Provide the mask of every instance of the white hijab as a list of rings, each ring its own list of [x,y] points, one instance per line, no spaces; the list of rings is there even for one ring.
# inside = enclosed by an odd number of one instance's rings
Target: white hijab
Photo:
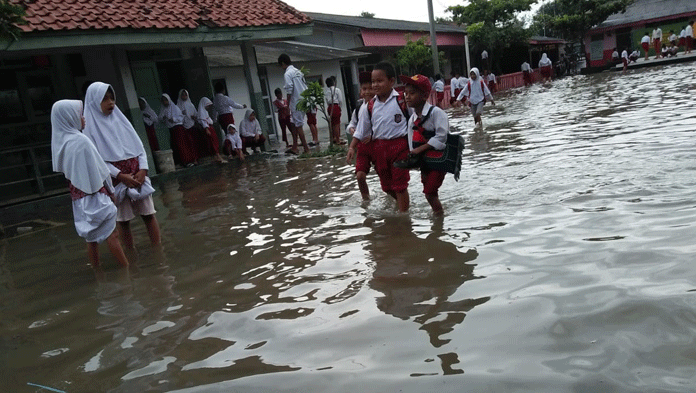
[[[132,125],[116,105],[113,111],[108,117],[101,111],[101,103],[107,91],[111,86],[101,82],[95,82],[88,87],[86,94],[84,114],[86,121],[86,126],[84,132],[92,141],[103,159],[108,162],[115,162],[140,156],[145,154],[143,144]]]
[[[139,101],[143,103],[144,103],[145,109],[142,110],[143,120],[146,125],[151,126],[157,121],[157,115],[153,109],[152,109],[147,101],[144,97],[139,97]]]
[[[51,141],[53,171],[62,172],[69,181],[78,189],[88,194],[96,193],[103,186],[105,181],[110,179],[110,173],[103,159],[90,139],[80,132],[83,106],[82,102],[78,100],[61,100],[54,104],[51,111],[52,136]]]
[[[539,66],[541,67],[551,65],[551,62],[546,53],[543,53],[541,58],[539,62]]]
[[[213,104],[211,100],[207,97],[203,97],[199,102],[198,111],[198,115],[197,117],[200,124],[205,128],[212,126],[214,122],[211,117],[206,107]]]
[[[240,123],[239,128],[239,132],[242,137],[252,137],[256,135],[261,133],[261,129],[257,118],[252,121],[248,118],[256,112],[252,109],[247,109],[244,119]]]
[[[473,72],[475,73],[476,77],[475,79],[470,79],[473,81],[478,81],[478,78],[480,78],[480,72],[477,67],[473,67],[472,69],[471,67],[470,73]]]
[[[184,128],[188,129],[192,128],[195,124],[191,116],[196,116],[197,112],[195,107],[192,103],[189,95],[187,90],[181,89],[179,92],[177,100],[177,105],[181,111],[184,116],[183,122]],[[184,100],[181,96],[183,92],[186,92],[188,98]]]
[[[162,97],[166,98],[169,103],[170,104],[166,106],[162,105],[160,112],[160,118],[166,119],[165,121],[168,127],[171,128],[175,125],[180,125],[183,121],[183,115],[181,111],[172,101],[169,95],[163,92]]]

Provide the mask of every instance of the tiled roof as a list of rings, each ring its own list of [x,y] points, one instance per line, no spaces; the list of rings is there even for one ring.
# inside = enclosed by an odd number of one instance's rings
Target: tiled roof
[[[625,13],[620,13],[609,16],[605,21],[597,26],[593,30],[598,29],[628,25],[640,22],[650,23],[656,21],[668,19],[673,16],[690,16],[693,18],[696,14],[696,1],[692,0],[637,0],[629,6],[628,6]]]
[[[52,30],[56,31],[77,30],[97,30],[127,28],[132,29],[193,29],[200,26],[232,28],[241,27],[255,27],[275,25],[294,25],[310,23],[311,19],[297,10],[278,0],[161,0],[157,1],[147,0],[8,0],[12,3],[24,5],[26,12],[27,25],[20,26],[23,31],[30,32]]]

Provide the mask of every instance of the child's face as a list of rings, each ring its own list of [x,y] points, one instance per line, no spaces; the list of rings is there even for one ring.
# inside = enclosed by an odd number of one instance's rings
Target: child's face
[[[212,104],[207,104],[209,105],[205,106],[206,111],[209,111],[210,112],[213,108],[214,105],[211,103]]]
[[[113,94],[111,90],[109,89],[104,96],[104,97],[100,104],[102,112],[106,115],[110,115],[113,111],[115,107],[115,99]]]
[[[256,117],[255,113],[253,113],[249,115],[249,121],[253,121],[257,118]]]
[[[412,85],[406,85],[404,91],[404,97],[406,104],[410,107],[417,107],[422,106],[425,102],[427,98],[423,92]]]
[[[360,98],[361,98],[366,101],[369,100],[374,96],[374,92],[372,88],[372,83],[370,82],[368,83],[364,83],[360,85]]]
[[[385,72],[377,69],[372,71],[372,87],[375,94],[379,96],[384,96],[389,94],[393,88],[395,82],[395,78],[388,78]]]
[[[470,71],[470,79],[471,79],[475,80],[477,77],[476,73],[472,71],[471,73]]]
[[[164,107],[168,107],[169,105],[169,100],[165,97],[161,97],[161,103]]]
[[[189,97],[187,92],[185,91],[184,90],[181,94],[180,98],[185,101],[188,100]]]

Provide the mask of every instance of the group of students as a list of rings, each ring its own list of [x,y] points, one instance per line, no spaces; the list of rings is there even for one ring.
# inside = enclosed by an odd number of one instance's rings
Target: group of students
[[[655,27],[650,35],[649,31],[645,33],[641,40],[641,45],[645,53],[645,60],[649,59],[650,44],[652,43],[655,53],[655,59],[667,57],[676,56],[680,48],[684,48],[684,53],[688,54],[692,52],[694,41],[694,34],[693,29],[694,21],[692,20],[683,28],[678,37],[672,29],[668,38],[670,46],[662,43],[663,34],[660,27]]]
[[[215,87],[215,95],[212,100],[206,96],[201,98],[196,109],[186,89],[179,90],[176,105],[168,94],[164,93],[160,97],[161,108],[159,114],[154,111],[144,97],[138,98],[150,146],[153,151],[160,150],[155,131],[155,124],[162,123],[169,129],[171,142],[175,163],[184,166],[195,166],[201,157],[212,156],[220,163],[228,162],[220,156],[220,143],[214,126],[215,118],[226,134],[222,150],[229,158],[238,157],[243,160],[248,147],[256,151],[264,145],[265,140],[260,125],[255,116],[255,112],[244,104],[238,104],[224,94],[224,84],[218,83]],[[247,109],[244,120],[237,127],[234,122],[233,109]]]
[[[368,201],[370,194],[366,179],[370,170],[373,166],[379,178],[382,190],[396,201],[398,211],[407,212],[410,204],[408,189],[411,169],[420,169],[423,192],[435,215],[444,214],[438,191],[443,183],[446,173],[452,173],[458,179],[461,162],[462,137],[449,134],[448,116],[440,107],[427,103],[433,87],[429,79],[422,75],[400,76],[400,81],[405,85],[403,95],[393,88],[397,80],[394,66],[387,62],[379,62],[372,71],[359,74],[361,100],[352,115],[347,131],[352,137],[346,159],[347,164],[355,160],[356,180],[363,199]],[[458,93],[457,101],[468,100],[475,118],[480,122],[480,112],[487,96],[492,102],[491,94],[475,67],[470,74],[471,78]]]

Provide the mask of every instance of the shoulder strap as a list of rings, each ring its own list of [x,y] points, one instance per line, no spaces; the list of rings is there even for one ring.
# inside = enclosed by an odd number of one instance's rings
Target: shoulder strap
[[[372,115],[373,109],[375,103],[376,97],[373,97],[367,104],[367,108],[370,121],[372,119]]]
[[[404,96],[403,92],[400,92],[397,97],[397,103],[401,110],[407,120],[410,117],[407,105],[406,105]]]
[[[420,124],[424,124],[429,118],[431,116],[432,112],[435,107],[431,105],[428,111],[425,116],[423,116],[421,121]]]

